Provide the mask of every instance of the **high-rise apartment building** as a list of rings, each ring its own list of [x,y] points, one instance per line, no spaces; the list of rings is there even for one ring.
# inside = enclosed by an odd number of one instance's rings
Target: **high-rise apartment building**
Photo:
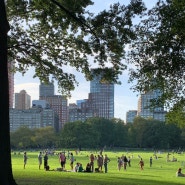
[[[11,132],[15,131],[21,127],[27,127],[31,129],[38,128],[40,128],[50,126],[54,128],[56,132],[59,130],[59,122],[58,115],[51,109],[44,109],[39,107],[35,107],[30,109],[24,110],[10,109],[10,130]]]
[[[14,73],[12,72],[13,66],[13,62],[8,62],[8,75],[9,89],[9,108],[13,108],[14,96]]]
[[[40,100],[46,100],[49,104],[51,108],[52,109],[58,114],[59,118],[59,128],[61,129],[63,126],[67,121],[68,120],[67,115],[67,104],[68,102],[66,97],[64,96],[58,95],[55,95],[51,96],[40,96]]]
[[[77,103],[78,104],[69,104],[68,111],[69,109],[68,116],[69,122],[80,121],[84,121],[94,116],[93,111],[92,109],[88,107],[88,100],[83,100],[85,101],[80,101],[80,104],[78,100]]]
[[[89,118],[94,117],[100,117],[108,119],[110,119],[114,118],[114,84],[106,82],[102,82],[101,80],[102,76],[101,74],[97,75],[96,75],[90,83],[90,92],[88,95],[88,99],[80,100],[77,101],[76,108],[73,104],[73,106],[69,106],[69,120],[70,122],[77,121],[77,120],[84,121]],[[93,68],[92,72],[92,74],[94,70]]]
[[[133,123],[134,118],[137,116],[137,110],[128,110],[130,111],[126,112],[126,124],[129,123]]]
[[[105,82],[101,82],[101,74],[97,75],[96,75],[92,81],[90,83],[90,91],[89,95],[88,104],[91,105],[91,108],[95,115],[94,116],[98,117],[102,117],[108,119],[110,119],[114,117],[114,84]]]
[[[47,84],[43,83],[42,82],[39,86],[39,96],[53,96],[55,94],[54,91],[54,84],[51,82]]]
[[[31,96],[27,94],[28,93],[24,90],[21,90],[20,93],[15,93],[15,109],[23,110],[28,109],[30,108],[31,104]]]
[[[49,104],[51,108],[52,109],[58,114],[59,118],[59,128],[61,129],[66,122],[68,121],[67,104],[68,102],[66,97],[61,95],[55,95],[54,92],[54,86],[53,81],[52,83],[46,84],[41,83],[39,87],[39,93],[40,95],[39,100],[46,100]]]
[[[151,102],[153,99],[157,99],[160,95],[161,97],[161,92],[158,90],[154,90],[152,91],[146,92],[140,95],[138,102],[138,116],[140,116],[144,118],[151,118],[161,121],[165,121],[165,120],[166,110],[165,112],[164,107],[157,107],[151,108]]]

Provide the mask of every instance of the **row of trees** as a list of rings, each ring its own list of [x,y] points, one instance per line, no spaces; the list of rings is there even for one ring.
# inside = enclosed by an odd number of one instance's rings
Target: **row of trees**
[[[172,148],[185,147],[183,135],[185,131],[184,131],[173,124],[166,124],[163,122],[151,119],[146,119],[139,117],[135,119],[133,124],[124,125],[124,121],[116,119],[109,120],[102,118],[91,118],[84,122],[78,121],[65,124],[64,128],[58,133],[54,132],[53,128],[49,127],[31,130],[31,129],[23,127],[12,133],[11,134],[11,144],[12,148],[16,149],[35,148],[95,148],[101,148],[105,146],[110,147],[134,147],[161,148],[165,149]]]

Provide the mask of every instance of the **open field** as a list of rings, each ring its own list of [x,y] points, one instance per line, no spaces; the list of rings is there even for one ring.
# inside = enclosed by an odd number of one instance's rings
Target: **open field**
[[[65,172],[55,171],[56,168],[61,167],[57,155],[50,155],[48,161],[51,171],[45,171],[42,163],[42,168],[40,171],[38,168],[38,160],[37,158],[38,152],[27,151],[28,161],[25,169],[23,169],[23,152],[14,154],[12,152],[12,159],[13,171],[14,177],[18,185],[63,185],[178,185],[185,184],[185,178],[181,177],[176,177],[175,173],[180,166],[185,174],[185,153],[178,154],[176,153],[170,153],[170,160],[174,156],[177,160],[177,162],[166,162],[167,152],[156,152],[158,159],[155,159],[154,152],[142,151],[122,151],[116,152],[110,151],[106,151],[102,154],[107,154],[111,161],[108,165],[108,173],[87,173]],[[117,165],[117,157],[121,157],[123,153],[124,155],[131,157],[131,167],[127,166],[127,170],[122,169],[118,172]],[[81,151],[77,156],[73,150],[74,155],[76,160],[75,163],[78,162],[82,163],[84,168],[89,161],[89,156],[92,152],[90,151]],[[138,166],[139,161],[138,154],[142,157],[145,163],[143,172],[141,171],[139,165]],[[152,155],[153,159],[153,164],[151,168],[149,164],[149,159]],[[67,170],[70,170],[69,160],[67,160],[66,167]],[[92,151],[96,155],[99,154],[94,151]],[[96,168],[96,161],[95,166]]]

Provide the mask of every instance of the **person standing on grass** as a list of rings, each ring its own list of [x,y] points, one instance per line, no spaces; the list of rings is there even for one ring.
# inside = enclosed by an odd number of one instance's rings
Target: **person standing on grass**
[[[59,155],[59,159],[61,166],[62,170],[66,169],[65,168],[65,164],[66,160],[65,153],[61,152]]]
[[[24,168],[23,166],[24,170],[27,163],[27,158],[28,160],[27,153],[25,151],[23,156]]]
[[[95,158],[93,154],[91,154],[90,157],[90,161],[91,171],[94,172],[94,162]]]
[[[150,162],[149,160],[150,164],[150,167],[152,167],[152,157],[150,157]]]
[[[72,152],[71,154],[70,157],[70,162],[71,170],[73,170],[74,157]]]
[[[139,162],[140,168],[142,170],[143,170],[144,164],[144,162],[142,158],[141,158]]]
[[[98,155],[97,162],[98,170],[101,171],[102,171],[103,163],[103,156],[99,155]]]
[[[128,160],[126,156],[123,156],[123,162],[124,170],[126,170]]]
[[[118,157],[117,162],[119,172],[120,171],[123,164],[122,161],[121,157]]]
[[[38,155],[38,157],[39,169],[39,171],[42,164],[42,153],[41,151]]]
[[[103,160],[105,172],[106,174],[108,170],[107,164],[108,164],[109,161],[110,163],[110,159],[106,156],[108,155],[106,153]]]
[[[44,156],[44,169],[47,170],[48,166],[48,156],[47,151]]]

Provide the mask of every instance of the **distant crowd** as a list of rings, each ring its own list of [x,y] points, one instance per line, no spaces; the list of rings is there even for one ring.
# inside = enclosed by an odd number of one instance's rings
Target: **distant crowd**
[[[68,151],[68,152],[63,151],[65,152],[60,152],[56,154],[58,157],[60,165],[60,167],[53,169],[52,170],[60,171],[73,172],[87,172],[89,173],[94,172],[98,172],[103,173],[101,172],[107,173],[108,171],[108,163],[111,161],[107,154],[103,155],[103,152],[101,151],[96,155],[95,156],[92,152],[89,157],[88,155],[89,160],[84,168],[81,162],[76,162],[76,160],[74,157],[73,152]],[[48,155],[50,154],[54,154],[47,151],[42,152],[40,151],[38,155],[38,167],[40,171],[43,162],[44,164],[44,168],[47,172],[51,170],[50,168],[48,162]],[[119,171],[120,171],[122,167],[125,171],[128,167],[126,166],[131,167],[131,160],[134,156],[129,156],[123,155],[117,158],[117,167]],[[140,166],[140,170],[144,170],[144,162],[141,156],[138,155],[139,161],[138,165]],[[27,152],[24,152],[23,157],[24,164],[23,168],[25,169],[27,162],[28,158],[27,156]],[[178,177],[185,177],[185,174],[182,173],[182,169],[180,168],[179,168],[176,173],[177,178]],[[177,160],[174,156],[170,161],[170,155],[168,152],[167,157],[167,162],[176,162]],[[70,162],[70,170],[66,170],[66,164],[67,158]],[[153,157],[151,156],[149,160],[150,167],[152,167],[153,162]],[[158,159],[157,155],[155,153],[154,155],[154,159]],[[76,155],[78,154],[78,151],[75,151]],[[95,168],[95,164],[96,162],[96,166]]]

